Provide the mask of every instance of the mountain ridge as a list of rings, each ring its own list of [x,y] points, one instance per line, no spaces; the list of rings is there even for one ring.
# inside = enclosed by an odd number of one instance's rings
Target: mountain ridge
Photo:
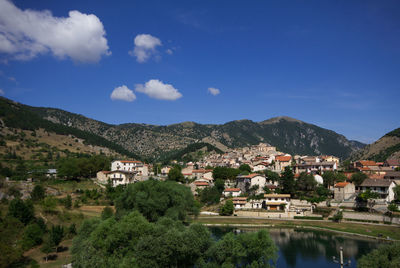
[[[366,146],[362,143],[349,140],[345,137],[333,131],[286,116],[275,117],[258,122],[247,119],[230,121],[223,124],[202,124],[190,121],[166,125],[155,125],[134,123],[110,124],[56,108],[40,107],[34,107],[13,102],[21,107],[52,123],[62,125],[99,136],[122,147],[128,151],[149,158],[156,159],[166,153],[183,149],[192,143],[206,142],[224,151],[230,148],[237,148],[265,142],[275,146],[281,151],[293,154],[330,154],[345,158],[349,157],[355,151]],[[3,103],[11,100],[1,98]]]

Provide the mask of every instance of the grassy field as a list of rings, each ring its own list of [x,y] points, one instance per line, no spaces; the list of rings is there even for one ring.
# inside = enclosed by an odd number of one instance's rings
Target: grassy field
[[[62,264],[67,264],[71,263],[71,257],[70,250],[72,246],[72,239],[68,239],[70,240],[63,240],[59,247],[63,247],[67,249],[65,250],[57,253],[57,255],[56,259],[52,260],[45,261],[45,257],[46,255],[40,251],[40,246],[34,248],[24,253],[24,256],[34,260],[41,266],[39,267],[51,268],[55,267],[60,268]],[[55,253],[51,253],[50,255]]]
[[[89,180],[85,180],[78,182],[74,181],[50,180],[46,182],[46,186],[53,188],[59,191],[63,194],[65,194],[63,195],[75,193],[74,192],[79,189],[84,190],[89,190],[96,189],[100,190],[102,188],[93,182],[93,181]]]
[[[325,221],[307,221],[301,220],[289,221],[277,220],[261,219],[251,218],[229,217],[221,217],[201,216],[194,220],[194,222],[209,224],[223,224],[227,225],[234,224],[263,225],[270,225],[274,227],[293,228],[303,227],[304,228],[321,228],[327,230],[351,233],[376,237],[390,237],[391,239],[400,240],[400,227],[388,225],[377,225],[357,223],[341,222],[340,223]]]

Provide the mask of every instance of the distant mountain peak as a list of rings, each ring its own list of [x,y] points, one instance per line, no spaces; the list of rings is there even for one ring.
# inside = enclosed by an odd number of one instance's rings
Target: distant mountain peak
[[[259,123],[262,124],[274,124],[279,122],[283,120],[290,122],[304,123],[303,121],[287,116],[277,116],[279,117],[274,117],[263,121]]]

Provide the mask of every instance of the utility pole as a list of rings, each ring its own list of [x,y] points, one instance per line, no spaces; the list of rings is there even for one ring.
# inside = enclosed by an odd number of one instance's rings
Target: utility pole
[[[351,264],[351,260],[349,260],[345,263],[344,264],[343,253],[343,247],[340,247],[340,258],[338,261],[335,256],[333,256],[333,260],[335,263],[339,263],[340,264],[340,268],[344,268],[344,266],[350,266]]]

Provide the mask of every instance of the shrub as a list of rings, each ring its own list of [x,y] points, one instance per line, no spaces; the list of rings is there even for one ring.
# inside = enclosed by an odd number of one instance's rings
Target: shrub
[[[232,200],[227,200],[224,205],[220,207],[220,213],[218,214],[225,216],[230,216],[232,215],[234,210],[234,206]]]

